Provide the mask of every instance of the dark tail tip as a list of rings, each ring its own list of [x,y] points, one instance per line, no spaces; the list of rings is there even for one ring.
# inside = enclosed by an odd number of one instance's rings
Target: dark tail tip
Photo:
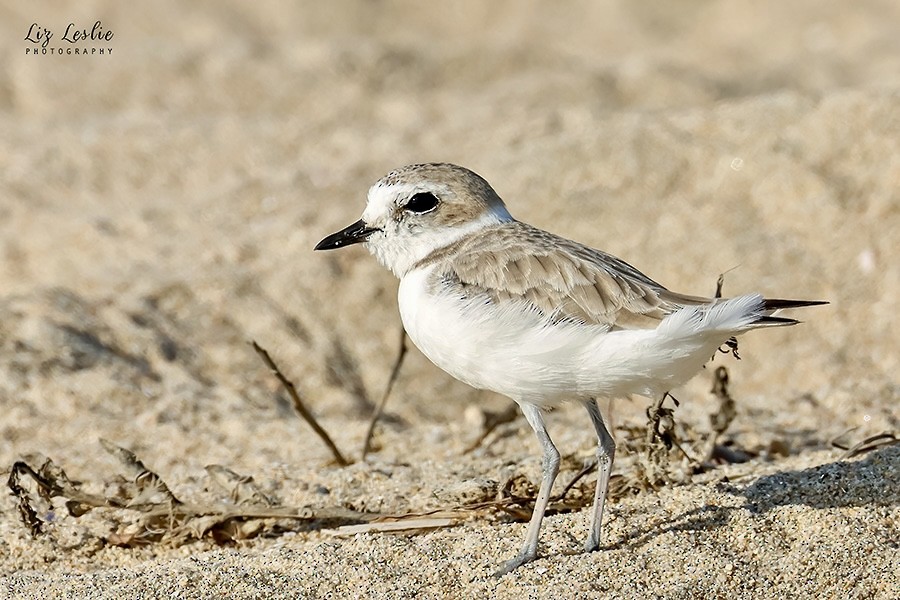
[[[801,321],[795,319],[782,317],[764,315],[759,317],[754,323],[760,325],[779,326],[787,326],[801,323]]]
[[[775,310],[795,308],[830,304],[828,301],[810,300],[797,300],[775,299],[764,299],[764,310]]]

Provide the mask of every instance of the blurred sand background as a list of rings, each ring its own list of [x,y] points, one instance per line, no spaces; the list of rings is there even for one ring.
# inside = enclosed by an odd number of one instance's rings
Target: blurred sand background
[[[330,537],[318,529],[222,547],[206,540],[178,547],[116,548],[98,541],[121,516],[102,510],[74,520],[60,507],[45,536],[33,539],[19,519],[12,496],[0,494],[0,596],[14,598],[569,597],[894,598],[900,588],[900,447],[884,448],[847,461],[830,441],[845,432],[851,442],[900,429],[900,319],[900,4],[893,2],[734,1],[620,2],[389,2],[2,2],[0,11],[0,470],[32,452],[49,456],[75,478],[97,486],[118,469],[97,441],[102,437],[132,449],[184,499],[211,498],[204,466],[216,462],[248,476],[287,505],[409,513],[451,505],[473,487],[517,472],[539,481],[539,445],[522,419],[474,453],[463,453],[477,435],[479,410],[502,410],[509,401],[456,383],[413,350],[399,378],[369,461],[341,468],[294,413],[247,343],[253,338],[272,352],[344,451],[357,458],[371,406],[385,386],[397,344],[396,280],[360,248],[325,254],[311,251],[317,240],[360,217],[368,185],[392,168],[411,162],[450,160],[486,176],[519,219],[617,254],[662,283],[686,293],[712,294],[718,274],[729,269],[724,292],[831,300],[829,307],[805,310],[801,327],[748,334],[741,342],[742,362],[725,357],[739,411],[727,439],[759,456],[686,485],[615,499],[606,520],[603,553],[577,554],[587,531],[588,511],[556,515],[545,520],[541,559],[498,581],[489,574],[519,549],[525,526],[505,518],[479,519],[425,534]],[[61,33],[69,21],[88,28],[99,18],[114,35],[106,56],[25,56],[25,34],[33,21]],[[579,407],[550,414],[549,428],[563,455],[590,456],[594,439]],[[678,420],[708,429],[710,372],[678,392]],[[616,424],[642,423],[645,399],[614,405]]]

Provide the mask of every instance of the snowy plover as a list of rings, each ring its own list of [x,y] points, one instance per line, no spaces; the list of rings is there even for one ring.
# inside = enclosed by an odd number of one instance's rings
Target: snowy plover
[[[536,558],[540,526],[559,467],[560,456],[545,427],[541,410],[572,399],[585,405],[598,438],[599,472],[586,551],[598,550],[605,498],[616,447],[600,413],[596,399],[641,395],[658,399],[696,374],[722,344],[735,335],[760,327],[791,325],[798,321],[771,315],[778,309],[816,305],[822,302],[765,299],[757,293],[728,299],[711,299],[672,292],[618,258],[515,220],[487,181],[470,170],[450,164],[421,164],[403,167],[386,175],[369,189],[365,211],[359,221],[319,242],[315,250],[333,249],[360,242],[400,279],[399,306],[403,324],[411,340],[434,364],[468,385],[504,394],[518,403],[543,448],[543,477],[523,547],[498,573],[504,573]]]

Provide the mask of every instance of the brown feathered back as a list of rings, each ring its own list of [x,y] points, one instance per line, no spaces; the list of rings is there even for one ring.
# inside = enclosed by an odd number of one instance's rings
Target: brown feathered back
[[[523,299],[554,321],[570,320],[617,329],[634,329],[655,328],[664,317],[683,306],[712,303],[713,299],[684,295],[670,291],[618,258],[517,221],[513,221],[481,230],[477,236],[468,236],[429,255],[416,266],[437,265],[432,277],[435,285],[449,286],[466,295],[486,295],[490,300]]]

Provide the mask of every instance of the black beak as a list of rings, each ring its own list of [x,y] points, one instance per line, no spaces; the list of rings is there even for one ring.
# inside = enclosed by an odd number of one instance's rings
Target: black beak
[[[331,250],[366,241],[370,235],[380,230],[377,228],[371,228],[367,226],[363,220],[360,220],[337,232],[326,237],[315,246],[314,250]]]

